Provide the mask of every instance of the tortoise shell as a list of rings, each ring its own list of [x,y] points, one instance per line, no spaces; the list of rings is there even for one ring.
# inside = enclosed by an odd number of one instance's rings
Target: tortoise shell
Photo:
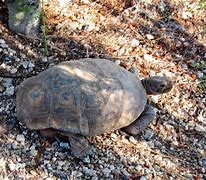
[[[132,73],[112,62],[104,59],[91,59],[88,58],[79,60],[63,62],[55,66],[51,67],[35,76],[27,79],[19,85],[17,96],[17,116],[18,120],[25,124],[28,128],[37,130],[40,129],[52,128],[58,130],[89,136],[100,134],[127,126],[137,119],[144,110],[147,100],[146,92],[140,80]]]

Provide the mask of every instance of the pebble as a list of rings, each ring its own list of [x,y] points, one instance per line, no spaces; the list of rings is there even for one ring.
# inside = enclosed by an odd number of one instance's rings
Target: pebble
[[[4,39],[0,39],[0,44],[6,44],[5,40]]]
[[[202,126],[198,124],[195,125],[195,130],[198,132],[206,132],[206,129]]]
[[[68,149],[69,147],[69,143],[65,142],[60,142],[60,147],[64,149]]]
[[[154,61],[156,59],[154,58],[153,57],[153,56],[148,54],[144,54],[144,59],[148,61]]]
[[[187,12],[183,11],[182,16],[182,18],[186,20],[186,19],[191,18],[193,17],[191,16],[193,16],[191,12],[185,11]]]
[[[96,174],[96,171],[92,169],[88,169],[90,168],[84,166],[82,170],[84,174],[85,172],[86,175],[93,176]]]
[[[15,68],[13,68],[10,70],[11,74],[15,74],[17,71],[17,69]]]
[[[19,134],[18,136],[17,134],[16,140],[19,142],[25,142],[25,138],[23,134]]]
[[[30,150],[30,154],[33,156],[36,156],[38,153],[38,151],[34,149],[32,150]]]
[[[23,60],[22,65],[24,68],[25,69],[27,69],[29,64],[29,62],[28,61],[24,61]]]
[[[140,41],[138,39],[134,38],[133,40],[132,38],[131,45],[133,48],[140,46],[138,45],[140,45]]]
[[[153,40],[154,38],[154,36],[150,34],[146,34],[146,38],[150,40]]]
[[[4,169],[6,165],[6,163],[4,159],[2,158],[0,158],[0,169]]]
[[[105,176],[108,177],[111,172],[111,169],[107,168],[104,168],[102,171]]]
[[[137,140],[132,136],[130,136],[129,139],[130,142],[134,144],[137,144]]]
[[[151,97],[151,101],[156,104],[157,104],[159,100],[159,96],[157,95],[152,95]]]
[[[146,180],[148,179],[144,176],[141,176],[139,180]]]
[[[146,129],[144,132],[144,138],[148,140],[149,142],[153,136],[154,133],[153,132],[151,129]]]

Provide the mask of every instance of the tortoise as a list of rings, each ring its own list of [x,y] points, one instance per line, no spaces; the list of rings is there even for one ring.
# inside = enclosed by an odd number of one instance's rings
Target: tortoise
[[[171,90],[173,83],[169,78],[161,76],[156,76],[150,77],[140,80],[137,69],[133,67],[129,71],[109,60],[103,59],[95,59],[85,58],[85,59],[65,61],[46,70],[33,77],[27,79],[19,85],[17,95],[17,119],[24,124],[30,129],[35,130],[39,130],[42,135],[49,136],[63,135],[67,137],[70,143],[71,150],[76,157],[83,157],[88,154],[91,148],[85,136],[93,136],[114,130],[121,129],[130,134],[135,135],[141,132],[154,120],[156,115],[154,108],[147,103],[147,95],[167,93]]]

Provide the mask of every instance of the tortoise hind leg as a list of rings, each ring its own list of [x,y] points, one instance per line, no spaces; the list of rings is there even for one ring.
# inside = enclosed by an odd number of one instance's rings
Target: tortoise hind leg
[[[155,118],[156,117],[156,113],[153,107],[149,105],[147,105],[146,104],[145,109],[140,116],[140,117],[137,118],[133,123],[128,126],[123,128],[124,131],[130,134],[135,135],[136,135],[145,130],[149,125]]]

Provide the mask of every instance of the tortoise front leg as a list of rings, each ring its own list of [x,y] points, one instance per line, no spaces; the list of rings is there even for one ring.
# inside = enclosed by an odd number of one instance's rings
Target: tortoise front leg
[[[146,105],[145,109],[140,116],[140,117],[137,118],[133,123],[128,126],[123,128],[124,131],[130,134],[135,135],[136,135],[145,130],[149,125],[156,117],[156,112],[152,106],[148,105]]]
[[[73,134],[68,136],[69,138],[69,140],[72,152],[76,157],[81,158],[85,157],[85,156],[90,154],[91,149],[91,145],[90,147],[89,143],[85,137],[77,134]]]

